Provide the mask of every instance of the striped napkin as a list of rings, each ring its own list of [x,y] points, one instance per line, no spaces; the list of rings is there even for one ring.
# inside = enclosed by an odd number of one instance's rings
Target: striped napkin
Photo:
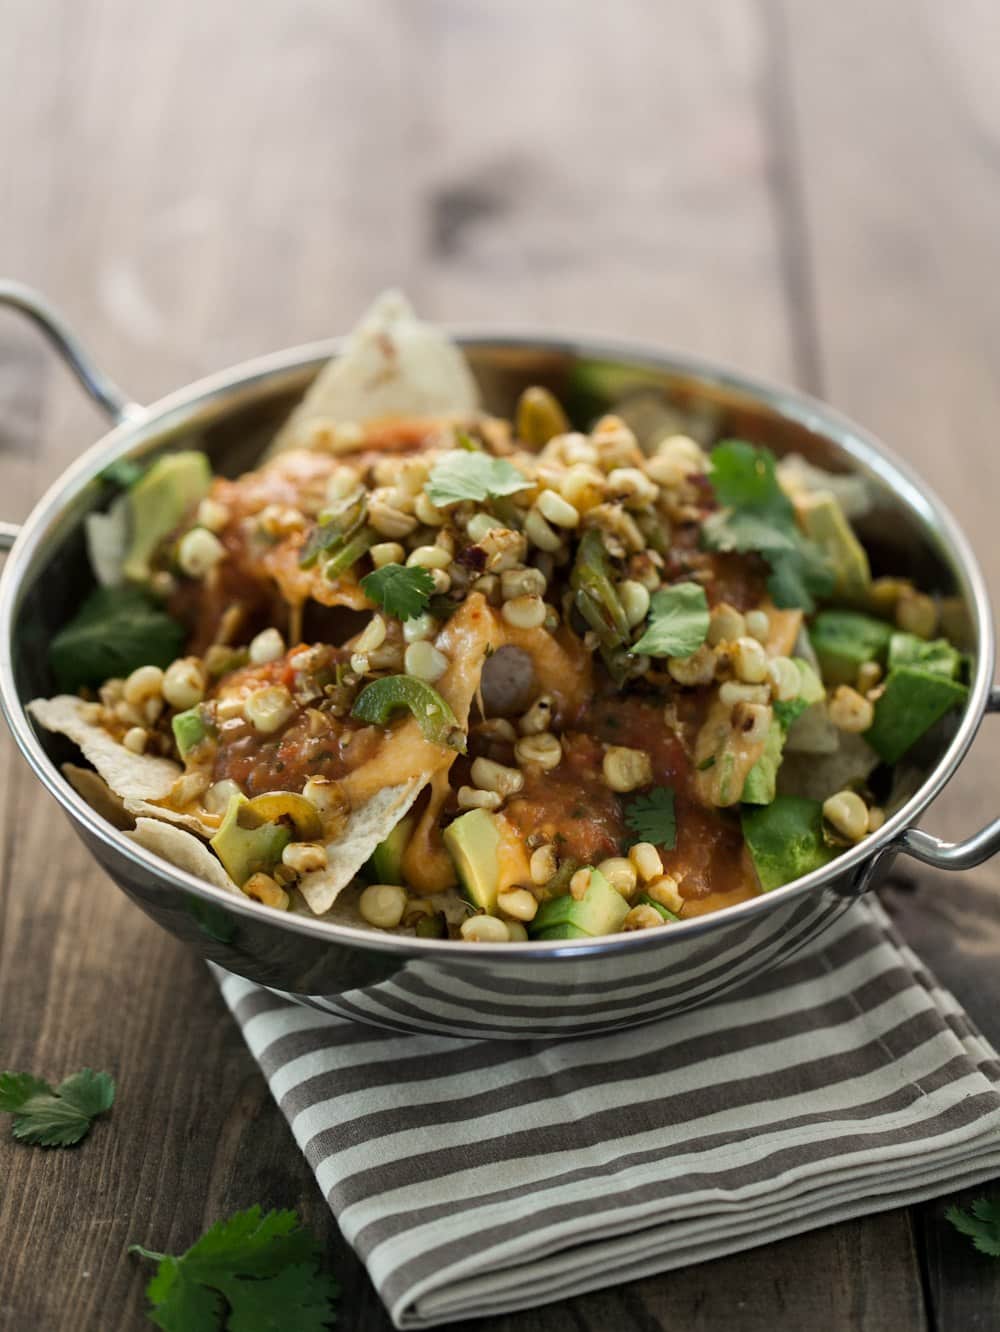
[[[347,1237],[363,1260],[397,1328],[416,1328],[540,1304],[751,1247],[852,1216],[888,1209],[1000,1174],[1000,1063],[995,1052],[893,931],[879,905],[858,903],[808,952],[705,1008],[627,1031],[559,1043],[487,1042],[395,1034],[320,1013],[219,971],[221,990]]]

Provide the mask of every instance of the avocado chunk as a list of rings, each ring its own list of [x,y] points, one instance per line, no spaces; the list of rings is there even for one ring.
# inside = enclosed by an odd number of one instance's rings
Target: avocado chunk
[[[743,834],[754,864],[762,890],[766,892],[797,879],[827,864],[835,854],[834,849],[826,845],[823,836],[821,802],[797,796],[779,795],[769,805],[744,813],[742,819]]]
[[[232,879],[241,886],[256,872],[268,873],[279,862],[283,850],[291,838],[290,830],[279,823],[263,823],[252,827],[243,825],[240,820],[248,803],[246,797],[238,794],[232,796],[223,821],[218,831],[210,840],[210,844]]]
[[[948,679],[957,679],[961,675],[963,664],[962,654],[944,638],[928,641],[909,633],[898,632],[891,635],[888,652],[888,666],[890,671],[897,666],[912,666],[941,675]]]
[[[884,664],[893,630],[889,625],[870,616],[858,612],[829,610],[818,614],[811,628],[811,640],[819,661],[824,681],[827,685],[854,684],[859,667],[867,661],[874,660]]]
[[[638,905],[646,905],[651,907],[655,910],[663,917],[665,921],[676,922],[680,920],[679,916],[660,903],[656,901],[647,894],[641,894],[637,900]]]
[[[802,494],[795,500],[796,512],[806,536],[819,546],[833,570],[835,581],[835,593],[848,598],[863,598],[871,584],[871,574],[868,556],[852,529],[839,500],[828,490]]]
[[[128,501],[131,538],[122,569],[126,579],[133,582],[145,582],[150,576],[150,560],[159,542],[177,527],[188,512],[208,491],[211,481],[211,468],[206,454],[196,451],[185,451],[167,455],[157,460],[128,491]]]
[[[741,796],[742,802],[755,805],[766,805],[775,799],[778,768],[781,762],[785,741],[785,733],[781,725],[775,721],[771,724],[765,741],[763,753],[747,774]]]
[[[496,914],[499,876],[498,853],[500,836],[495,818],[487,810],[475,809],[457,818],[443,832],[443,842],[455,866],[463,893],[469,902],[490,914]]]
[[[542,903],[529,927],[529,933],[535,938],[596,937],[618,932],[629,911],[629,905],[598,870],[592,870],[589,884],[582,898],[577,900],[570,893]],[[581,934],[551,933],[568,925]]]
[[[416,821],[414,817],[404,817],[374,850],[366,866],[365,876],[370,882],[397,885],[403,885],[402,860],[403,854],[410,840]]]
[[[863,737],[885,763],[895,764],[928,729],[951,709],[964,703],[967,693],[965,686],[934,671],[912,666],[896,666],[889,672],[882,695],[876,703],[873,723]]]
[[[205,739],[209,732],[201,706],[196,704],[194,707],[178,713],[172,719],[172,727],[175,741],[181,758],[186,760],[189,754]]]

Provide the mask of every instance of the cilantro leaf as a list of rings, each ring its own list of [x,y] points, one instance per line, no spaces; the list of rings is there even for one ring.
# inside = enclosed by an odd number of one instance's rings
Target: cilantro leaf
[[[277,1332],[293,1326],[297,1332],[323,1332],[334,1320],[334,1306],[339,1290],[336,1282],[320,1270],[320,1247],[311,1232],[300,1226],[297,1214],[289,1210],[264,1212],[256,1205],[214,1225],[180,1257],[151,1252],[140,1245],[132,1245],[128,1251],[158,1262],[158,1269],[145,1291],[152,1306],[151,1320],[166,1332]]]
[[[126,490],[136,483],[145,473],[148,469],[148,465],[129,458],[122,458],[114,461],[104,468],[100,475],[100,479]]]
[[[434,579],[426,568],[415,566],[403,566],[397,563],[389,563],[362,578],[361,586],[366,596],[384,609],[387,613],[405,621],[416,618],[423,613],[434,590]]]
[[[635,835],[634,841],[647,841],[667,850],[673,849],[676,843],[675,793],[670,787],[655,787],[630,801],[625,808],[625,823]]]
[[[691,582],[683,582],[659,589],[652,597],[646,630],[630,650],[634,653],[663,657],[688,657],[705,641],[709,626],[709,612],[705,590],[701,585]]]
[[[955,1206],[948,1208],[945,1214],[947,1220],[962,1233],[972,1238],[975,1249],[987,1255],[1000,1258],[1000,1202],[981,1198],[971,1203],[971,1210],[967,1212]]]
[[[510,495],[530,487],[530,481],[510,463],[483,453],[457,450],[446,455],[432,469],[424,488],[430,501],[439,507],[467,500],[481,502],[491,496],[498,497]]]
[[[794,506],[778,482],[774,455],[765,448],[757,448],[745,441],[727,441],[711,451],[713,489],[722,508],[708,517],[702,527],[702,542],[707,548],[722,551],[753,552],[762,556],[772,568],[767,587],[776,606],[810,611],[815,610],[815,599],[831,595],[835,578],[819,548],[802,535],[796,524]]]
[[[108,1074],[84,1069],[64,1080],[57,1088],[31,1074],[8,1072],[0,1074],[0,1111],[14,1115],[12,1130],[15,1137],[29,1144],[45,1146],[68,1146],[79,1142],[89,1131],[93,1119],[110,1108],[114,1100],[115,1084]]]
[[[59,687],[66,691],[74,691],[82,685],[100,683],[111,677],[125,677],[138,666],[149,664],[166,667],[180,654],[185,636],[183,628],[140,588],[128,585],[98,588],[84,602],[73,618],[54,636],[49,645],[49,659]]]

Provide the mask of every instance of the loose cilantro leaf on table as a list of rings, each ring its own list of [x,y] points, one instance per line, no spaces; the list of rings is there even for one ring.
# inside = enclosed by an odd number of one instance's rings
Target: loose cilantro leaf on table
[[[49,659],[59,687],[73,692],[82,685],[99,683],[111,677],[125,677],[138,666],[149,664],[166,667],[180,654],[184,639],[184,629],[143,591],[135,586],[100,587],[86,599],[72,620],[55,635],[49,646]]]
[[[441,506],[463,501],[483,502],[486,498],[507,496],[530,487],[530,481],[510,463],[483,453],[458,450],[445,455],[432,469],[424,489],[433,504]]]
[[[110,1108],[114,1100],[115,1084],[108,1074],[85,1069],[64,1080],[55,1090],[45,1081],[27,1073],[3,1072],[0,1076],[0,1111],[14,1115],[12,1130],[15,1137],[28,1144],[44,1146],[68,1146],[77,1143],[89,1132],[93,1119]]]
[[[691,655],[704,642],[709,626],[709,611],[704,587],[692,582],[685,582],[659,589],[652,597],[646,630],[638,641],[631,647],[631,652],[661,657],[685,657]]]
[[[792,503],[781,487],[776,474],[774,454],[743,441],[726,441],[712,450],[712,484],[722,509],[708,517],[702,528],[702,541],[710,550],[752,552],[761,555],[772,568],[767,587],[776,606],[814,611],[816,598],[828,597],[833,591],[834,577],[819,548],[799,532]]]
[[[676,843],[675,793],[670,787],[656,787],[632,800],[627,804],[624,815],[626,824],[635,835],[633,841],[646,841],[668,850],[673,849]]]
[[[389,563],[362,578],[361,586],[366,596],[384,609],[387,613],[405,621],[416,618],[423,613],[434,590],[434,582],[429,570],[416,566],[403,566],[397,563]]]
[[[263,1212],[258,1205],[215,1224],[180,1257],[150,1251],[140,1245],[130,1245],[129,1252],[158,1262],[159,1266],[145,1292],[153,1308],[149,1316],[165,1332],[279,1332],[294,1328],[296,1332],[323,1332],[335,1318],[334,1304],[340,1290],[335,1280],[321,1270],[321,1248],[311,1232],[300,1226],[297,1214],[291,1210]]]
[[[972,1203],[968,1212],[955,1206],[948,1208],[945,1214],[947,1220],[962,1233],[971,1237],[975,1248],[988,1256],[1000,1257],[1000,1201],[992,1201],[981,1197]]]

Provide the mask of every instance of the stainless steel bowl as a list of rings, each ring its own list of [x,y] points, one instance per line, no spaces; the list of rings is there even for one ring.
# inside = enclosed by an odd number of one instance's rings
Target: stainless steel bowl
[[[508,412],[522,386],[540,381],[562,391],[581,360],[605,362],[627,385],[660,393],[668,402],[711,419],[722,431],[803,455],[825,468],[858,472],[869,480],[877,501],[861,532],[878,568],[907,574],[946,598],[973,662],[970,695],[964,714],[939,727],[901,778],[894,812],[880,831],[821,871],[744,904],[663,929],[570,944],[467,945],[378,934],[284,913],[209,886],[129,842],[85,803],[60,774],[58,762],[72,753],[58,737],[36,733],[23,704],[51,690],[45,644],[89,585],[80,524],[105,491],[96,478],[111,461],[125,456],[142,458],[194,436],[220,470],[235,473],[251,464],[273,428],[339,344],[329,342],[283,351],[207,378],[146,408],[132,403],[95,368],[63,323],[34,292],[0,282],[0,302],[21,309],[41,327],[115,425],[46,492],[20,530],[0,525],[0,545],[11,548],[0,585],[0,703],[17,743],[37,776],[59,802],[97,861],[146,913],[223,968],[324,1010],[386,1027],[468,1038],[549,1038],[613,1030],[691,1008],[791,956],[873,887],[900,851],[941,868],[968,869],[1000,849],[1000,818],[964,842],[947,845],[912,826],[961,763],[986,712],[1000,709],[1000,691],[993,690],[994,636],[986,590],[977,563],[957,523],[918,477],[861,429],[816,401],[674,353],[569,336],[476,332],[457,334],[491,407]]]

